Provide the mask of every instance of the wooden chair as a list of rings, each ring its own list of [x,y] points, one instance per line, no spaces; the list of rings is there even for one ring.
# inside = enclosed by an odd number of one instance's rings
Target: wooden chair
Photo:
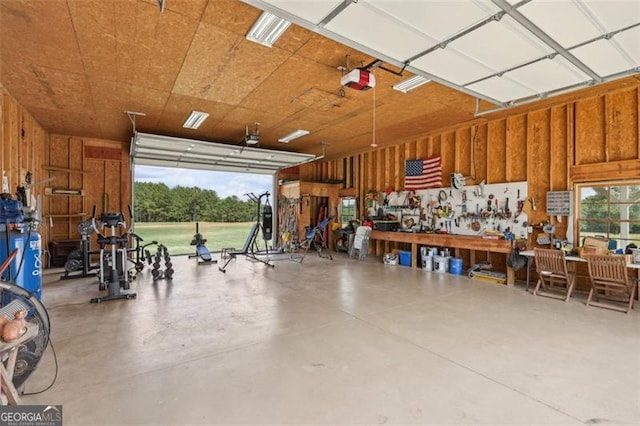
[[[534,255],[537,273],[539,278],[536,286],[532,295],[538,295],[568,301],[572,294],[575,284],[575,272],[568,271],[565,254],[562,250],[534,248]]]
[[[626,260],[624,256],[605,255],[591,255],[587,257],[589,274],[591,283],[591,288],[586,304],[619,311],[629,313],[633,307],[635,296],[637,289],[637,283],[631,280],[628,274],[626,264]],[[608,302],[602,302],[598,299],[603,299]],[[595,297],[595,302],[591,300]]]

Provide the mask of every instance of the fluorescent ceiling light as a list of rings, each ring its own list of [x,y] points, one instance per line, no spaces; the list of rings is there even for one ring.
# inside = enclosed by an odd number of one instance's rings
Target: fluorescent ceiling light
[[[290,25],[290,22],[284,19],[265,11],[261,14],[245,37],[249,40],[261,44],[268,47],[271,47]]]
[[[284,143],[288,143],[293,140],[309,134],[310,132],[306,130],[303,129],[299,129],[289,134],[278,139],[278,141]]]
[[[183,126],[185,128],[192,129],[196,129],[209,117],[209,113],[197,111],[192,111],[190,115],[184,123]]]
[[[419,75],[415,75],[394,85],[393,88],[394,89],[401,92],[406,93],[430,81],[430,80],[424,77]]]

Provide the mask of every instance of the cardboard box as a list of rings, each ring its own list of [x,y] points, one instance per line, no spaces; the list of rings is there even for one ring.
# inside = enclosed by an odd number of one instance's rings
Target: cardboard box
[[[605,255],[609,253],[607,249],[605,247],[604,249],[600,247],[592,246],[584,246],[578,248],[579,256],[584,258],[585,257],[591,255]]]
[[[583,246],[579,248],[579,253],[580,257],[585,257],[589,255],[604,255],[609,253],[608,247],[609,245],[609,240],[607,239],[592,237],[585,237],[584,239]]]
[[[585,237],[583,242],[583,246],[593,246],[603,248],[607,250],[609,245],[609,240],[604,238],[589,237]]]

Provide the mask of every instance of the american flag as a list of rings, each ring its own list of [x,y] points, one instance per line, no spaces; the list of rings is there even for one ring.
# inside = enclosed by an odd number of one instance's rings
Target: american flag
[[[405,170],[405,190],[416,190],[442,187],[442,174],[441,159],[439,155],[422,160],[407,160]]]

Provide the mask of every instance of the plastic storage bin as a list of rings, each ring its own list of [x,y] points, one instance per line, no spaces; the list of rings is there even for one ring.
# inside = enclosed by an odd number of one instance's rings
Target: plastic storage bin
[[[411,252],[407,251],[399,251],[399,261],[400,265],[405,266],[411,266]]]
[[[433,271],[433,256],[424,256],[426,257],[422,257],[422,270],[425,271],[429,272]]]
[[[462,275],[463,268],[463,264],[462,259],[458,258],[454,258],[450,259],[450,267],[449,271],[451,274]]]
[[[440,256],[434,256],[434,271],[437,272],[441,273],[445,273],[448,271],[449,265],[449,261],[450,257]]]

